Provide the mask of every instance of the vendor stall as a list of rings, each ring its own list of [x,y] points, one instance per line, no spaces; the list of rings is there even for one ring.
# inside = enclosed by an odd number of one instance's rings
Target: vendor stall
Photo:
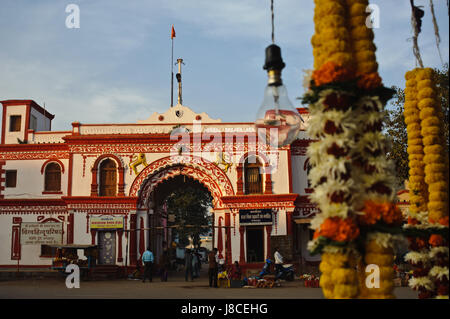
[[[52,263],[52,269],[58,271],[65,272],[66,268],[69,264],[75,264],[79,266],[80,272],[81,277],[89,278],[90,270],[96,266],[96,262],[98,257],[98,249],[97,245],[81,245],[69,244],[67,245],[51,245],[51,247],[56,248],[56,255]],[[80,259],[78,255],[78,250],[83,250],[86,259]]]

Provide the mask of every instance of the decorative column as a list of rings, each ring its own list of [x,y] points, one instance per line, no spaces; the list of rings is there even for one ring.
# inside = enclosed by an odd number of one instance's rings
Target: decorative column
[[[98,185],[97,180],[98,168],[95,167],[91,169],[92,174],[91,191],[91,196],[98,196]]]
[[[226,235],[226,260],[227,264],[231,265],[234,262],[230,259],[232,259],[231,242],[231,230],[230,225],[231,227],[230,218],[230,214],[231,213],[227,212],[225,214],[225,223],[226,229],[225,227]]]
[[[68,217],[67,234],[67,244],[73,244],[74,238],[74,213],[70,213]]]
[[[117,261],[119,262],[123,262],[122,249],[122,242],[123,230],[121,229],[117,231],[118,241],[118,256]]]
[[[96,236],[97,230],[93,229],[90,230],[91,234],[91,244],[94,245],[95,245],[96,240]]]
[[[292,235],[292,225],[293,221],[292,220],[292,216],[293,212],[291,211],[286,210],[286,218],[287,230],[287,234],[288,236]]]
[[[136,231],[137,221],[137,216],[135,212],[134,214],[130,214],[130,229],[129,246],[129,250],[130,266],[136,266],[137,264],[137,235]]]
[[[221,215],[218,219],[218,243],[217,241],[218,255],[219,259],[223,259],[223,253],[222,255],[223,250],[223,246],[222,231],[222,222],[221,222],[223,218]]]
[[[124,176],[124,172],[125,168],[120,165],[118,168],[119,177],[118,190],[118,196],[125,196],[124,190],[125,190]]]
[[[267,257],[265,257],[271,259],[271,240],[270,242],[272,227],[273,226],[269,225],[267,226],[266,227],[266,231],[267,249]]]
[[[265,164],[265,172],[266,170],[265,177],[265,185],[264,194],[272,194],[272,186],[271,171],[269,165],[270,164]]]
[[[241,265],[245,263],[245,249],[244,240],[245,232],[245,228],[244,226],[240,226],[239,228],[240,234],[240,257],[239,262]]]
[[[145,247],[145,243],[144,224],[144,218],[142,217],[140,217],[140,221],[139,240],[139,254],[140,252],[139,262],[143,261],[142,260],[142,256],[146,249]]]
[[[243,192],[243,166],[241,163],[236,167],[237,173],[237,191],[236,195],[241,195],[245,194]]]

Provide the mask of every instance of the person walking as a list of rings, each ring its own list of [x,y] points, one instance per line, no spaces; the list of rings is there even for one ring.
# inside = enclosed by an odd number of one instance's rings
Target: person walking
[[[168,271],[170,267],[170,262],[169,251],[166,249],[165,248],[161,257],[160,265],[160,269],[161,281],[167,281],[168,279]]]
[[[280,273],[281,273],[283,262],[283,258],[279,251],[279,248],[277,247],[276,246],[274,255],[275,263],[276,276]]]
[[[218,287],[217,282],[218,271],[217,252],[217,248],[214,248],[213,250],[209,252],[208,257],[209,267],[208,272],[209,282],[209,286],[217,288]]]
[[[193,278],[198,278],[199,276],[199,260],[198,255],[196,251],[195,250],[192,254],[192,268]]]
[[[186,249],[185,258],[185,281],[188,281],[188,277],[190,277],[190,280],[193,281],[193,256],[190,249]]]
[[[144,264],[144,270],[143,283],[145,283],[145,281],[148,277],[149,279],[149,281],[152,282],[152,269],[154,258],[153,254],[150,249],[150,247],[148,247],[146,251],[144,253],[142,257],[142,260]]]

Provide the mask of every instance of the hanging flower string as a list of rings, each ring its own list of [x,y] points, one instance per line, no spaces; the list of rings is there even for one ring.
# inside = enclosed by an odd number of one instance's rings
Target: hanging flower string
[[[369,1],[361,0],[315,0],[315,33],[311,40],[314,57],[314,69],[309,89],[303,98],[303,104],[308,102],[311,116],[307,134],[318,141],[310,145],[308,152],[312,166],[309,176],[314,192],[310,197],[318,206],[320,210],[310,225],[315,231],[314,237],[308,247],[313,253],[322,252],[322,261],[320,267],[322,274],[320,283],[326,298],[354,298],[358,297],[377,298],[392,298],[393,262],[392,240],[396,235],[385,232],[393,227],[398,230],[402,220],[401,212],[392,202],[395,194],[390,176],[390,165],[385,159],[387,143],[380,131],[384,115],[383,107],[394,91],[384,87],[378,74],[372,30],[365,25],[367,14],[365,10]],[[380,265],[381,288],[364,291],[361,282],[365,281],[365,266],[368,262]],[[360,256],[366,249],[366,259]]]
[[[429,68],[418,68],[406,73],[405,106],[404,112],[408,135],[408,150],[410,162],[411,205],[408,214],[408,224],[404,227],[408,237],[411,251],[405,256],[405,260],[415,267],[412,278],[409,283],[410,287],[419,292],[419,298],[448,298],[448,282],[449,276],[448,263],[449,259],[448,236],[448,154],[444,147],[445,143],[443,139],[443,117],[437,97],[433,70]]]

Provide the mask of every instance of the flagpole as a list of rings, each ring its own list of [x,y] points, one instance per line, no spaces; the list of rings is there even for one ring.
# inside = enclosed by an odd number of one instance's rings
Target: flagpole
[[[173,64],[174,66],[173,59],[173,46],[174,40],[173,42],[173,38],[171,35],[172,47],[171,64],[171,108],[173,105]]]

